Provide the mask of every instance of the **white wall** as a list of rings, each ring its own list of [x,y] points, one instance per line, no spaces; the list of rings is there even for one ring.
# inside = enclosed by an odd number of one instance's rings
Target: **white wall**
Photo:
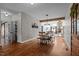
[[[0,46],[1,44],[1,12],[0,14]]]
[[[38,33],[38,28],[32,28],[32,23],[34,20],[31,16],[22,12],[21,15],[21,24],[22,30],[21,28],[22,32],[22,42],[33,38],[34,37],[36,37]]]
[[[70,9],[72,4],[70,4],[67,10],[65,18],[64,27],[64,34],[65,42],[70,49],[71,46],[71,22],[70,13]]]

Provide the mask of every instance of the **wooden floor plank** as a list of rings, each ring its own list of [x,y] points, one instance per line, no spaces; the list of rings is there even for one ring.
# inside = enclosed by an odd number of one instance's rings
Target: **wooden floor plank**
[[[39,39],[35,39],[21,44],[20,43],[14,44],[6,48],[4,48],[1,50],[0,51],[0,55],[2,53],[2,55],[11,56],[64,56],[62,55],[67,56],[71,55],[70,54],[70,48],[67,52],[66,49],[67,47],[64,41],[64,38],[62,37],[58,37],[54,39],[56,40],[50,44],[46,45],[40,45],[40,43]],[[1,52],[2,50],[3,52]]]

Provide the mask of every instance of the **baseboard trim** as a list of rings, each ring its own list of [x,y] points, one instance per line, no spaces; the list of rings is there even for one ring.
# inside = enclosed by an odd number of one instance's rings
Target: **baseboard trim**
[[[21,42],[18,43],[23,43],[33,40],[38,38],[36,37],[32,38]]]

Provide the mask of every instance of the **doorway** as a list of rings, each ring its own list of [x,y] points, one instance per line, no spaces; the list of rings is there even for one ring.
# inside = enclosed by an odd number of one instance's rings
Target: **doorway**
[[[10,21],[12,22],[5,22],[1,24],[1,45],[4,47],[10,45],[14,43],[17,43],[17,22],[16,22]]]
[[[4,46],[8,44],[8,24],[9,23],[5,22],[1,24],[1,40],[2,46]]]

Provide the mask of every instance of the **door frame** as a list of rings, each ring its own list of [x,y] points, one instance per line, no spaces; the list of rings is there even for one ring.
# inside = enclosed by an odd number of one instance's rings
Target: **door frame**
[[[8,22],[3,22],[5,23],[1,23],[1,30],[2,32],[2,27],[4,24],[4,44],[5,42],[5,24]],[[2,36],[2,35],[1,34],[1,36]]]

